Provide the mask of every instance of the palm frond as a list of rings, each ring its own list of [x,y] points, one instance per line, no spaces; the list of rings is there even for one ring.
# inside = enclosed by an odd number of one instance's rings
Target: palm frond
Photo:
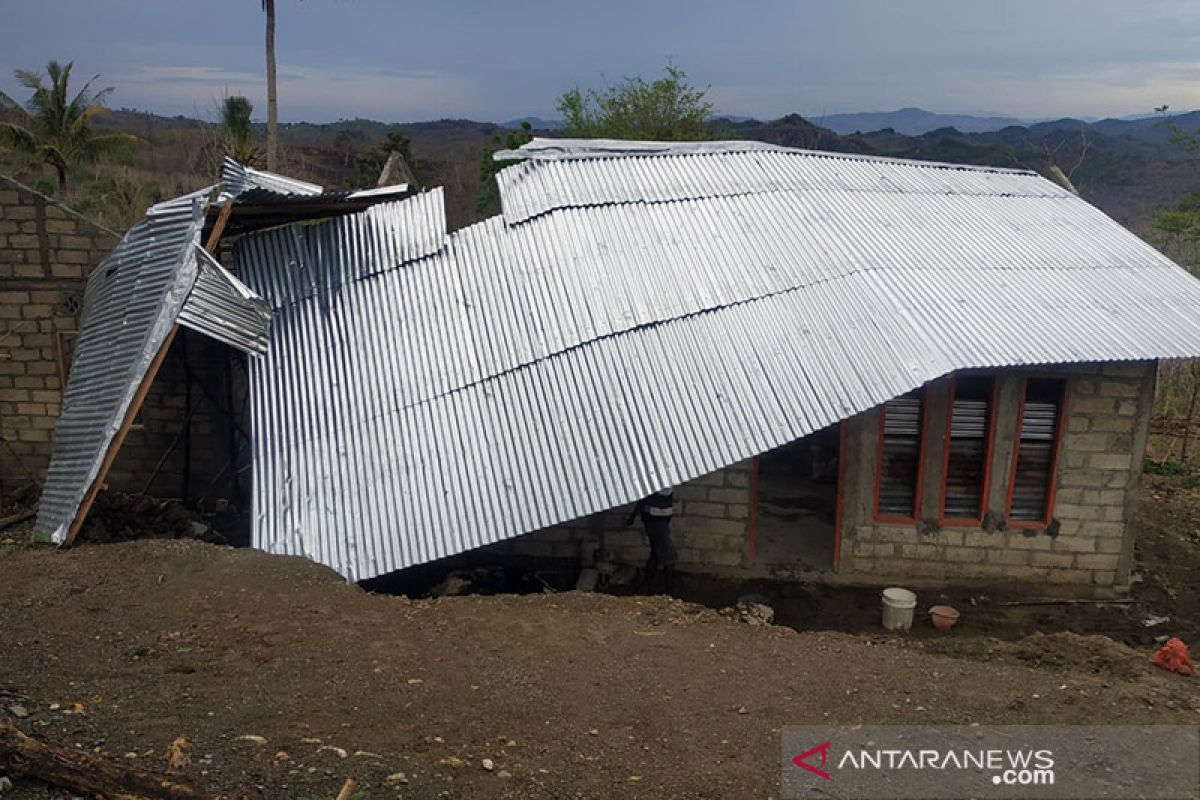
[[[0,145],[19,152],[36,155],[39,150],[39,144],[37,136],[27,128],[13,123],[0,123]]]

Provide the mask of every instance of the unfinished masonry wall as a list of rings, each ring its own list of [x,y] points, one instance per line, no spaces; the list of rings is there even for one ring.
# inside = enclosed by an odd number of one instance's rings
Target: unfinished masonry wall
[[[53,449],[53,432],[61,406],[64,375],[68,380],[71,350],[80,321],[87,276],[119,241],[119,234],[93,222],[48,197],[9,178],[0,175],[0,497],[45,477]],[[181,497],[185,482],[194,474],[192,495],[223,494],[230,475],[217,476],[228,460],[227,432],[198,385],[203,377],[207,386],[222,386],[224,350],[197,335],[187,337],[188,367],[195,379],[189,402],[181,336],[176,341],[108,477],[108,486],[116,491],[143,492],[153,472],[159,470],[149,492],[166,497]],[[191,451],[180,437],[190,403]]]
[[[988,527],[938,527],[938,520],[949,393],[948,381],[935,382],[928,388],[923,490],[918,524],[885,524],[874,521],[873,509],[880,409],[876,409],[850,420],[847,428],[842,571],[874,576],[935,581],[988,580],[1067,585],[1103,590],[1127,582],[1134,537],[1132,523],[1153,398],[1156,365],[1152,362],[1081,365],[1035,371],[999,372],[999,393],[988,499]],[[1050,527],[1040,529],[1012,529],[1004,520],[1023,380],[1026,375],[1060,376],[1067,379],[1066,421],[1057,468],[1057,490]]]
[[[678,551],[680,570],[723,574],[741,567],[747,559],[748,526],[751,506],[751,461],[745,461],[676,487],[672,539]],[[649,549],[640,521],[628,528],[624,523],[632,506],[625,506],[532,533],[490,546],[485,553],[543,558],[549,557],[579,559],[583,547],[601,547],[613,561],[641,566],[648,559]]]
[[[13,180],[0,175],[0,493],[43,477],[52,451],[52,434],[61,403],[62,381],[71,340],[78,328],[87,273],[119,241],[116,233],[90,221],[49,198]]]

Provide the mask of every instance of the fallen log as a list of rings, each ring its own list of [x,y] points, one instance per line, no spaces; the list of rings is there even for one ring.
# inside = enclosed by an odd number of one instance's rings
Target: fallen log
[[[37,513],[37,506],[18,511],[10,515],[0,518],[0,531],[25,520],[33,516]]]
[[[0,724],[0,771],[13,778],[32,777],[86,796],[154,800],[216,800],[177,777],[99,758],[89,754],[42,743],[7,725]]]

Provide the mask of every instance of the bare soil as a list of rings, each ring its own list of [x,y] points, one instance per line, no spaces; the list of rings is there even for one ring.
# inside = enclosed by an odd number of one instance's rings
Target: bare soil
[[[213,792],[247,791],[266,798],[333,798],[348,774],[359,778],[360,798],[697,797],[777,797],[780,726],[810,723],[1197,723],[1200,719],[1197,682],[1151,666],[1154,637],[1169,634],[1197,641],[1197,599],[1188,578],[1197,568],[1200,493],[1173,479],[1153,478],[1146,485],[1141,583],[1133,606],[1002,610],[989,598],[953,597],[965,614],[959,629],[937,636],[921,623],[908,638],[879,632],[876,590],[837,592],[769,586],[780,624],[759,627],[737,622],[702,604],[662,597],[568,593],[417,600],[367,593],[312,562],[183,539],[136,541],[68,549],[0,547],[0,719],[46,741],[162,769],[169,744],[181,735],[191,740],[188,775]],[[714,606],[756,587],[687,580],[681,589]],[[64,796],[34,781],[21,781],[6,799]],[[1173,622],[1146,629],[1139,622],[1148,608]]]

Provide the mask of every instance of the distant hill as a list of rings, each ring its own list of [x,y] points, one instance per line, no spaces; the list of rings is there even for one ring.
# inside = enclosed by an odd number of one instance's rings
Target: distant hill
[[[1138,233],[1149,233],[1152,216],[1200,185],[1198,162],[1171,141],[1171,132],[1161,118],[1099,120],[1093,123],[1067,118],[972,132],[948,124],[911,135],[892,124],[873,131],[840,133],[828,125],[837,118],[813,121],[794,113],[769,122],[736,116],[713,119],[714,138],[758,140],[798,148],[1029,169],[1047,174],[1052,162],[1068,172],[1084,198]],[[459,119],[397,124],[357,118],[322,124],[290,123],[281,125],[281,170],[333,189],[348,188],[357,177],[356,159],[396,130],[410,139],[413,167],[422,185],[445,187],[448,221],[455,229],[478,218],[474,202],[483,186],[480,174],[481,157],[497,133],[519,124],[520,119],[498,124]],[[118,228],[139,218],[146,203],[193,189],[215,179],[219,136],[211,122],[124,109],[98,117],[98,126],[132,132],[145,142],[128,154],[94,168],[80,167],[71,203]],[[11,174],[50,193],[55,193],[53,177],[43,165],[0,150],[0,173]],[[959,115],[936,115],[913,108],[891,114],[914,112],[926,123],[965,119]],[[1173,118],[1183,130],[1200,130],[1200,111]],[[559,135],[552,120],[528,118],[543,137]],[[1086,154],[1081,164],[1074,166],[1086,142]],[[265,125],[255,125],[256,136],[263,137]],[[839,115],[863,118],[883,115]]]
[[[516,118],[500,123],[500,126],[507,129],[515,129],[520,128],[522,122],[529,122],[534,130],[558,130],[562,128],[565,123],[561,120],[549,120],[534,116]]]
[[[828,115],[817,120],[822,126],[840,134],[866,133],[890,129],[898,133],[913,136],[921,135],[941,128],[953,128],[964,133],[979,133],[999,130],[1006,127],[1024,125],[1025,121],[1016,118],[996,116],[976,116],[961,114],[943,114],[931,112],[920,108],[908,107],[893,111],[850,113]]]

